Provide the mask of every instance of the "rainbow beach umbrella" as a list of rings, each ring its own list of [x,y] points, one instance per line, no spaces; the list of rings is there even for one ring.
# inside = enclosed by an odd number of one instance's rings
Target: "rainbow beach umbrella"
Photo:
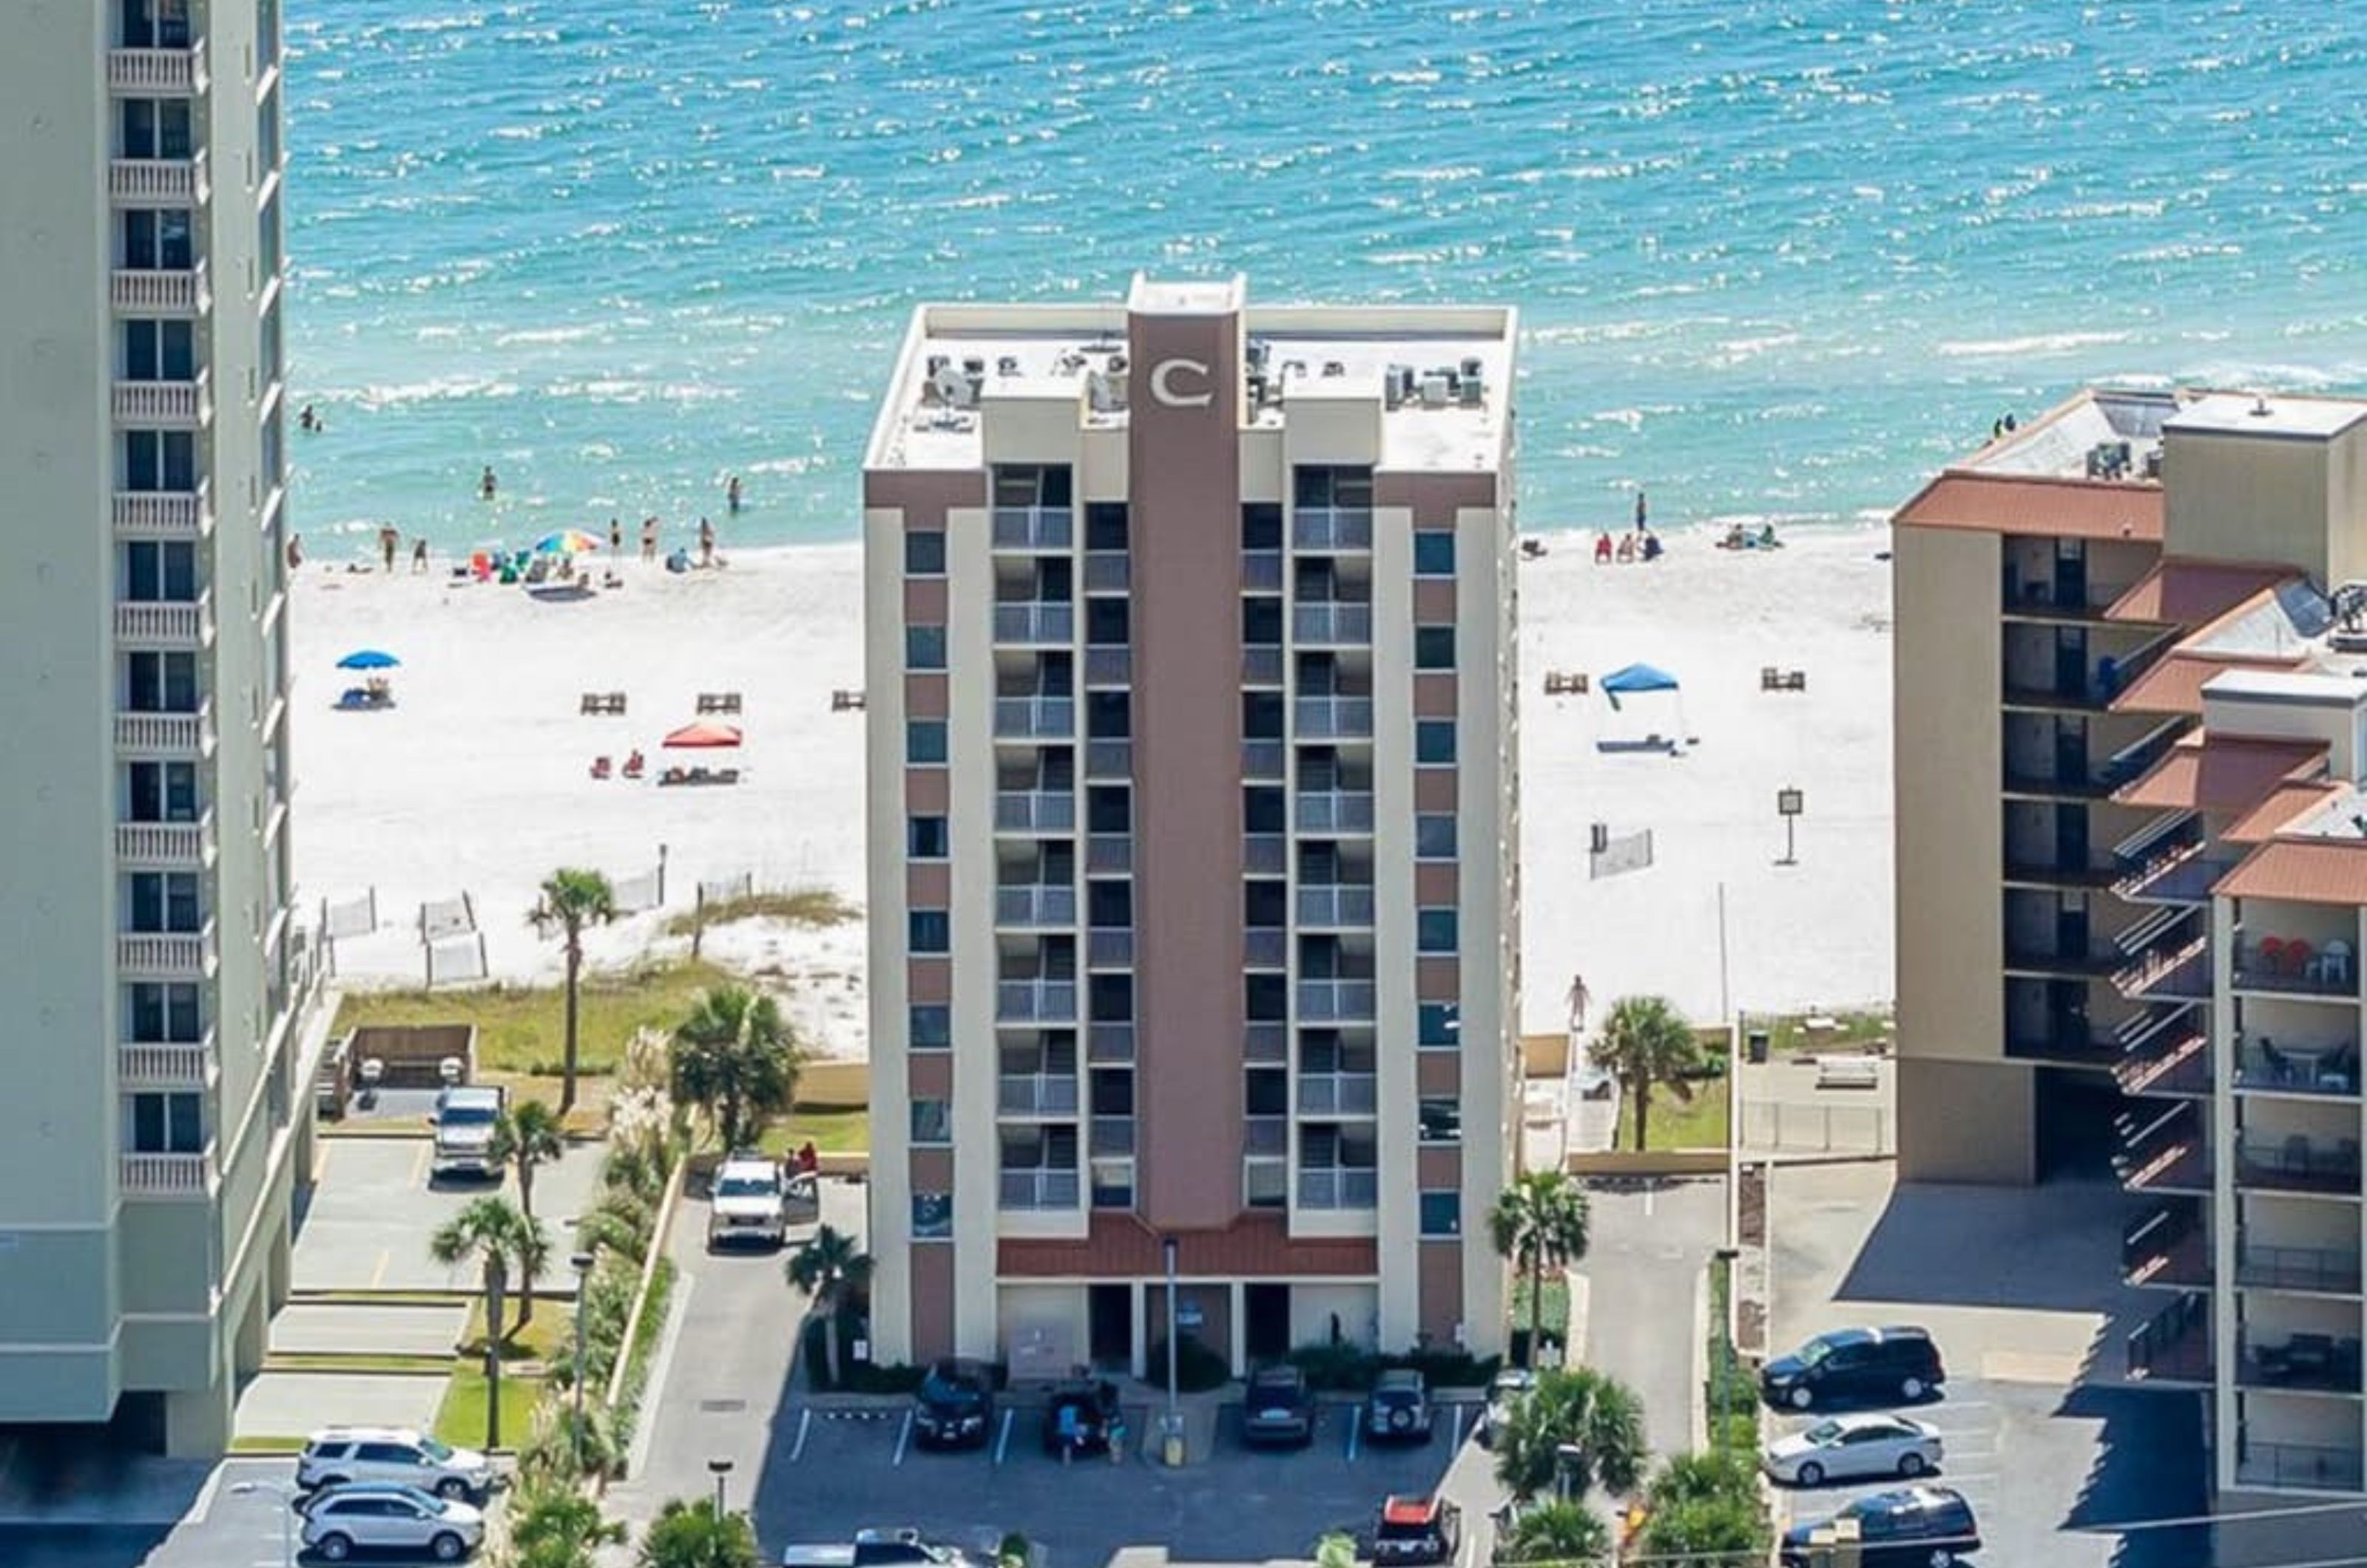
[[[596,550],[604,547],[605,541],[597,536],[583,530],[571,528],[551,533],[536,541],[532,547],[537,554],[571,554]]]

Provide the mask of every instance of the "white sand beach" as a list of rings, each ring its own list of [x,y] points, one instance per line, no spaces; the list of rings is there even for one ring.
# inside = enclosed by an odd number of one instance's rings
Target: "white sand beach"
[[[571,604],[538,603],[519,590],[308,565],[292,603],[297,878],[308,912],[376,890],[380,931],[336,944],[345,985],[420,984],[419,905],[469,895],[495,978],[555,976],[561,953],[527,923],[538,881],[559,864],[591,864],[622,879],[652,871],[666,845],[671,909],[686,908],[694,881],[751,874],[759,888],[831,887],[861,901],[865,812],[861,715],[830,712],[832,690],[862,685],[857,547],[740,551],[727,569],[676,576],[628,560],[625,589]],[[1704,1018],[1718,1007],[1715,886],[1728,884],[1731,996],[1744,1007],[1841,1004],[1887,998],[1891,982],[1888,579],[1880,531],[1795,535],[1783,551],[1732,556],[1682,533],[1657,565],[1595,568],[1578,536],[1548,536],[1549,555],[1522,567],[1525,1025],[1557,1027],[1574,970],[1598,998],[1653,988]],[[708,953],[789,987],[809,1038],[833,1055],[863,1050],[860,924],[815,934],[750,921],[709,935]],[[1598,752],[1597,738],[1659,725],[1649,696],[1614,716],[1602,696],[1543,697],[1547,669],[1603,672],[1640,660],[1678,676],[1689,748],[1682,755]],[[658,787],[663,734],[693,719],[697,693],[741,692],[744,747],[686,760],[742,768],[737,787]],[[1589,824],[1655,829],[1654,866],[1597,882],[1586,875]],[[398,656],[392,711],[332,712],[350,677],[335,660],[366,647]],[[589,945],[596,965],[625,964],[657,941],[654,913],[596,932]],[[1806,791],[1797,867],[1777,868],[1776,787]],[[591,760],[640,748],[651,764],[645,780],[592,779]],[[1758,671],[1768,663],[1808,671],[1806,694],[1761,694]],[[626,717],[581,716],[582,693],[626,693]]]

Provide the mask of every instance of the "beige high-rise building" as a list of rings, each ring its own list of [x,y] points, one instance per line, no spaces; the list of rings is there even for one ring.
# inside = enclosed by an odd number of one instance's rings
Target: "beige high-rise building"
[[[1515,318],[1501,309],[1250,307],[1240,282],[1137,283],[1122,304],[926,306],[903,342],[866,462],[866,560],[875,1357],[1006,1356],[1023,1376],[1088,1363],[1137,1370],[1165,1332],[1167,1250],[1173,1244],[1178,1327],[1238,1370],[1309,1341],[1498,1348],[1504,1282],[1483,1223],[1514,1156],[1518,964],[1511,399]]]
[[[130,1440],[194,1455],[226,1445],[235,1382],[261,1363],[268,1312],[289,1287],[290,1195],[311,1097],[296,1068],[311,983],[290,906],[288,745],[279,23],[277,0],[54,0],[11,9],[0,94],[9,107],[9,175],[0,182],[0,507],[9,550],[0,579],[0,992],[11,1025],[0,1055],[0,1423],[117,1423]]]
[[[2361,1494],[2367,1427],[2363,1393],[2361,991],[2367,887],[2367,401],[2233,393],[2095,393],[2083,395],[1941,475],[1899,513],[1896,558],[1900,1175],[1907,1179],[2022,1182],[2110,1168],[2136,1198],[2119,1244],[2126,1280],[2164,1292],[2161,1308],[2111,1352],[2104,1374],[2203,1392],[2209,1410],[2217,1491],[2228,1507],[2289,1494]]]

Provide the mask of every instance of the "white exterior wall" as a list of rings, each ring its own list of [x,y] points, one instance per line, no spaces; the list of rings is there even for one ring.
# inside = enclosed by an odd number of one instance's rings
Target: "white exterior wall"
[[[1416,1100],[1416,916],[1413,678],[1413,572],[1410,510],[1376,507],[1373,525],[1374,832],[1378,1174],[1377,1235],[1379,1342],[1391,1349],[1411,1347],[1420,1326],[1418,1118]]]
[[[908,1062],[907,909],[905,897],[905,774],[903,528],[900,509],[865,510],[865,660],[867,831],[867,978],[871,1115],[866,1248],[877,1262],[871,1288],[873,1355],[882,1364],[905,1364],[912,1357],[910,1119],[897,1111],[910,1102]]]
[[[1522,1135],[1520,1077],[1517,769],[1516,561],[1512,512],[1464,507],[1456,516],[1458,702],[1465,739],[1458,751],[1457,842],[1461,870],[1461,1033],[1463,1326],[1467,1345],[1482,1355],[1501,1350],[1507,1307],[1505,1267],[1486,1241],[1487,1215],[1514,1171]],[[1486,617],[1467,607],[1490,603],[1499,613]],[[1512,493],[1508,472],[1500,478],[1500,495]]]

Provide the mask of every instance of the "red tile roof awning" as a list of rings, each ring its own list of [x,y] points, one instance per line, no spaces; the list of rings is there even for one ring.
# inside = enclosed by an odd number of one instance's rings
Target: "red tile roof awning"
[[[2208,737],[2175,744],[2145,775],[2114,794],[2116,803],[2135,807],[2227,812],[2251,809],[2300,771],[2315,769],[2328,750],[2324,743]]]
[[[2214,889],[2217,895],[2233,897],[2259,897],[2343,906],[2367,906],[2367,840],[2281,840],[2261,846],[2224,877]]]
[[[1898,511],[1893,521],[1903,525],[1951,528],[2013,535],[2159,542],[2163,528],[2163,495],[2158,485],[1978,473],[1952,470],[1941,474]]]
[[[2302,660],[2256,658],[2220,659],[2173,650],[2154,663],[2112,700],[2111,710],[2117,713],[2179,715],[2200,715],[2203,708],[2202,688],[2210,678],[2230,670],[2293,670]]]
[[[2106,620],[2195,627],[2213,621],[2262,592],[2303,575],[2287,566],[2167,558],[2158,562],[2104,612]]]
[[[2343,786],[2330,780],[2282,784],[2246,815],[2234,821],[2220,836],[2224,842],[2237,844],[2259,844],[2271,840],[2276,833],[2341,792]]]
[[[1372,1237],[1290,1238],[1281,1213],[1246,1213],[1222,1230],[1177,1233],[1180,1277],[1375,1276],[1378,1272],[1377,1244]],[[1127,1214],[1098,1213],[1092,1216],[1087,1239],[1004,1238],[998,1243],[998,1272],[1004,1276],[1041,1278],[1155,1278],[1165,1273],[1161,1235],[1138,1219]]]

